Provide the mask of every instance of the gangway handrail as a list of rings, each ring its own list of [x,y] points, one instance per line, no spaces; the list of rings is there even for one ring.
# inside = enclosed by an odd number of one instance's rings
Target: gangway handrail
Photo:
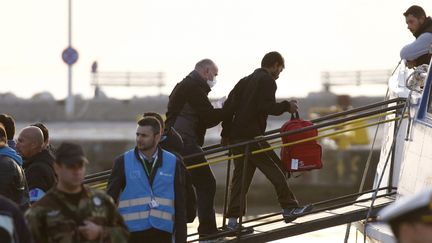
[[[389,122],[403,118],[404,114],[399,118],[400,113],[399,109],[405,107],[405,104],[400,104],[401,101],[405,101],[405,99],[394,99],[386,102],[378,102],[382,104],[385,103],[389,104],[394,102],[398,102],[398,104],[370,111],[365,111],[373,108],[374,104],[367,107],[369,108],[361,107],[353,111],[347,111],[331,115],[321,123],[300,129],[292,130],[294,131],[280,132],[277,130],[279,134],[274,134],[257,138],[236,144],[209,149],[201,153],[191,154],[193,155],[184,156],[185,159],[192,158],[198,156],[213,154],[228,151],[232,148],[245,147],[245,154],[231,156],[208,162],[200,163],[202,164],[186,167],[189,169],[199,166],[215,163],[214,161],[220,162],[237,158],[244,157],[243,165],[245,172],[248,165],[249,156],[259,153],[274,149],[275,147],[266,148],[255,151],[250,151],[250,146],[254,143],[260,142],[282,137],[288,135],[296,134],[311,130],[330,126],[366,117],[384,113],[390,111],[395,110],[396,112],[395,118],[384,121],[375,122],[374,124],[362,125],[351,129],[358,129],[382,123]],[[109,169],[108,171],[95,173],[92,177],[85,179],[85,183],[89,183],[108,179],[110,171]],[[316,139],[328,136],[332,136],[338,133],[349,131],[349,129],[343,129],[336,132],[318,136],[280,145],[278,147],[288,146],[294,143],[299,143],[304,142],[309,139]],[[246,192],[244,184],[245,178],[242,178],[242,184],[241,199],[243,199]],[[256,227],[266,224],[283,220],[283,218],[275,221],[266,222],[251,227]],[[327,121],[327,120],[356,113],[357,112],[361,112],[362,113]],[[243,217],[240,217],[239,225],[249,222],[247,221],[243,222]],[[363,200],[358,200],[350,204],[361,202]],[[314,213],[321,212],[318,210],[313,210]],[[225,189],[226,191],[229,185],[227,184]],[[207,238],[201,238],[198,240],[203,240]],[[97,187],[101,187],[101,184],[98,184]],[[240,236],[240,231],[238,231],[238,236]],[[227,177],[229,176],[229,172],[227,172]],[[239,205],[243,205],[242,201]],[[338,207],[342,207],[341,205],[337,205]],[[239,211],[243,211],[242,207]],[[224,215],[226,213],[224,208]],[[345,113],[342,116],[341,113]],[[368,199],[362,199],[367,201]]]
[[[231,145],[219,147],[208,149],[203,152],[193,154],[182,157],[185,159],[226,151],[230,149],[244,146],[249,145],[253,143],[279,138],[283,136],[296,134],[311,130],[345,122],[357,119],[364,117],[378,114],[389,111],[399,109],[404,107],[403,103],[398,105],[392,106],[364,113],[342,118],[335,120],[323,123],[317,124],[303,128],[285,132],[274,135],[269,136],[265,136],[258,138]],[[350,110],[329,115],[323,120],[331,119],[360,111],[367,110],[362,107]],[[91,180],[95,177],[104,176],[109,174],[111,170],[107,170],[86,176],[85,183],[90,183],[98,180]],[[368,109],[385,104],[389,104],[391,103],[405,101],[405,98],[396,98],[383,102],[379,102],[371,105],[367,105]],[[312,120],[312,122],[316,122],[317,120],[323,121],[320,118]],[[277,129],[273,131],[278,133],[280,129]],[[100,180],[107,179],[105,178],[100,178]]]
[[[332,205],[315,210],[313,210],[310,212],[302,214],[300,217],[306,216],[307,215],[319,213],[340,208],[352,205],[358,203],[362,203],[370,201],[372,199],[372,195],[371,197],[363,198],[350,201],[335,205]],[[329,203],[329,202],[342,200],[347,198],[355,196],[356,194],[360,195],[364,195],[368,193],[371,193],[376,190],[369,190],[362,193],[351,194],[346,196],[336,198],[327,200],[320,202],[311,204],[315,206],[317,205]],[[223,237],[232,234],[232,232],[222,232],[209,236],[203,237],[196,239],[188,241],[186,242],[193,242],[210,239],[216,237]],[[252,229],[261,226],[279,222],[284,220],[282,217],[281,218],[265,222],[259,223],[244,227],[244,229]],[[264,219],[280,215],[282,214],[280,212],[278,213],[271,214],[260,217],[255,218],[251,220],[245,221],[242,223],[252,223]],[[388,197],[397,194],[394,187],[391,192],[387,192],[383,194],[378,195],[376,198]],[[378,189],[380,191],[390,189],[387,187],[383,187]],[[197,235],[197,233],[187,235],[190,237]],[[296,224],[295,222],[291,222],[292,224]]]
[[[319,205],[327,204],[332,203],[339,201],[340,201],[354,197],[358,197],[366,194],[374,192],[376,189],[369,189],[371,190],[361,191],[363,192],[354,193],[326,200],[313,203],[314,208]],[[281,211],[276,213],[272,213],[257,217],[249,220],[243,221],[244,224],[253,222],[272,217],[279,215],[281,215]],[[390,188],[386,187],[382,187],[378,189],[380,191],[387,190]],[[188,237],[194,236],[198,234],[199,233],[193,233],[188,235]],[[396,186],[391,188],[392,192],[393,191],[397,190]],[[317,212],[316,210],[313,212]]]
[[[250,152],[253,154],[262,153],[271,150],[282,147],[290,146],[301,143],[314,140],[320,139],[326,137],[331,137],[343,133],[354,130],[356,130],[388,122],[392,122],[401,118],[396,117],[394,118],[377,122],[371,124],[358,126],[347,129],[339,130],[335,132],[330,133],[300,140],[299,140],[284,144],[253,151]],[[216,160],[204,162],[193,165],[187,167],[187,169],[191,169],[203,166],[223,162],[221,161],[226,161],[230,159],[240,158],[244,156],[244,154],[240,154]],[[109,173],[107,174],[103,174],[97,177],[93,177],[85,180],[85,183],[90,183],[102,180],[108,179]],[[96,186],[98,187],[105,184],[103,183]],[[250,145],[245,145],[248,146]]]
[[[392,99],[390,99],[385,101],[377,102],[372,104],[359,107],[344,111],[331,114],[327,115],[311,120],[311,122],[316,123],[317,123],[335,118],[344,116],[361,111],[367,110],[381,106],[386,105],[393,103],[404,102],[406,101],[406,98],[400,97]],[[275,130],[270,130],[265,133],[265,135],[269,135],[280,131],[280,129],[273,129]]]
[[[390,122],[393,122],[401,119],[401,117],[396,117],[391,119],[375,122],[367,125],[363,125],[341,130],[326,134],[299,140],[287,143],[283,143],[275,146],[270,146],[270,147],[252,151],[251,153],[254,154],[262,153],[268,151],[283,147],[290,146],[297,144],[320,139],[327,137],[331,137],[336,136],[343,133],[360,129]],[[236,155],[227,157],[219,156],[215,156],[223,158],[200,163],[185,167],[188,169],[192,169],[208,165],[219,163],[224,161],[228,161],[231,159],[242,158],[246,154],[238,154]],[[99,176],[100,177],[94,177],[86,180],[85,183],[90,183],[102,180],[108,179],[109,173],[108,174]],[[107,182],[103,182],[103,183],[92,185],[92,187],[102,189],[107,185]],[[402,118],[406,118],[408,115],[405,114]],[[228,170],[227,172],[227,178],[228,176]],[[250,145],[245,145],[248,146]]]

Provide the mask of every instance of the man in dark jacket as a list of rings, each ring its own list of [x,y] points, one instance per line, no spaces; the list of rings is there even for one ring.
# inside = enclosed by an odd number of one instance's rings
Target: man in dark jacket
[[[2,123],[0,123],[0,194],[8,198],[18,204],[21,210],[24,211],[29,207],[29,196],[27,184],[23,169],[19,165],[17,161],[21,159],[16,153],[15,151],[7,146],[7,139],[6,132]]]
[[[17,149],[18,153],[24,158],[24,162],[23,166],[28,184],[30,196],[30,202],[32,203],[38,200],[47,193],[46,192],[54,186],[56,182],[56,177],[53,166],[54,158],[50,151],[44,148],[43,132],[38,127],[32,126],[23,128],[18,136]]]
[[[264,134],[268,115],[280,115],[286,112],[295,113],[298,109],[296,101],[288,101],[276,102],[275,95],[277,87],[275,80],[278,79],[280,73],[284,68],[284,58],[277,52],[270,52],[265,55],[261,63],[261,68],[255,70],[253,73],[239,81],[229,95],[224,105],[224,109],[232,111],[230,118],[223,121],[222,125],[223,129],[221,135],[225,144],[228,140],[232,143],[238,143],[253,139]],[[281,169],[281,162],[272,150],[264,153],[260,153],[250,156],[247,166],[247,171],[243,171],[243,157],[234,160],[235,167],[232,181],[229,206],[227,213],[227,217],[229,218],[228,229],[232,230],[238,228],[237,219],[245,213],[240,211],[242,199],[245,208],[245,198],[240,198],[241,188],[243,173],[246,173],[246,193],[249,188],[256,168],[258,168],[271,182],[275,188],[277,193],[279,202],[283,210],[283,215],[286,222],[292,221],[299,214],[311,209],[310,207],[304,208],[298,207],[298,202],[288,186],[285,176]],[[266,148],[271,146],[266,142],[260,142],[255,144],[251,144],[250,151]],[[244,154],[245,150],[243,146],[232,149],[234,154]]]
[[[180,159],[171,153],[162,149],[158,146],[161,135],[161,127],[159,121],[153,117],[143,117],[138,122],[136,134],[136,147],[116,158],[108,183],[107,192],[117,204],[120,212],[123,216],[131,234],[130,242],[172,242],[172,238],[175,237],[175,242],[186,242],[187,234],[186,222],[193,222],[195,215],[195,207],[194,196],[191,183],[187,180],[185,167]]]
[[[206,129],[215,126],[223,119],[225,112],[221,109],[215,109],[210,102],[208,98],[208,94],[215,83],[218,72],[218,68],[212,60],[208,59],[204,59],[195,64],[195,69],[180,82],[175,87],[169,97],[168,108],[166,115],[167,119],[165,123],[167,129],[174,127],[182,137],[184,145],[181,155],[185,156],[204,152],[201,147],[203,146]],[[214,200],[216,189],[216,183],[215,178],[209,165],[206,165],[190,170],[190,172],[197,196],[199,225],[198,231],[201,236],[217,233],[217,228],[214,207]],[[205,156],[196,156],[184,160],[185,164],[188,166],[206,162]]]
[[[408,28],[412,33],[415,36],[416,40],[410,44],[404,46],[400,52],[401,59],[406,60],[408,68],[411,68],[419,66],[423,64],[429,64],[431,59],[431,55],[430,51],[432,47],[432,21],[431,17],[426,17],[425,11],[420,6],[414,5],[407,9],[407,10],[404,14]]]

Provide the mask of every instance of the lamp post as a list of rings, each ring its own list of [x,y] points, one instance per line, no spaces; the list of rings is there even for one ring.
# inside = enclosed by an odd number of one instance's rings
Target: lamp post
[[[68,0],[68,47],[62,51],[62,58],[64,62],[68,65],[68,95],[66,99],[65,109],[66,117],[68,118],[72,118],[74,110],[74,98],[72,92],[72,66],[78,59],[78,53],[72,46],[72,5],[71,0]]]

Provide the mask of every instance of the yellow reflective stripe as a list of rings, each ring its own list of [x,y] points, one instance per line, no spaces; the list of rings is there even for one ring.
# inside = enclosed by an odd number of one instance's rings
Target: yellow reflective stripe
[[[127,200],[123,200],[119,202],[119,204],[118,208],[131,207],[131,206],[144,205],[149,204],[151,199],[150,197],[141,197],[143,198],[139,198]]]
[[[174,215],[167,212],[152,209],[150,212],[150,214],[151,216],[167,220],[173,221],[174,219]]]
[[[150,197],[141,197],[143,198],[138,198],[134,199],[126,200],[119,201],[119,203],[118,208],[122,208],[127,207],[142,205],[146,205],[150,203],[151,199]],[[155,200],[161,205],[173,207],[174,205],[174,201],[169,199],[162,198],[156,197]]]
[[[149,217],[149,215],[153,217],[161,218],[161,219],[173,221],[174,219],[174,215],[167,212],[152,209],[149,214],[149,211],[144,211],[132,213],[122,214],[123,217],[125,221],[129,221],[141,219],[145,219]]]
[[[143,211],[141,212],[137,212],[133,213],[123,214],[122,215],[125,221],[130,221],[140,219],[145,219],[149,217],[149,212],[147,211]]]

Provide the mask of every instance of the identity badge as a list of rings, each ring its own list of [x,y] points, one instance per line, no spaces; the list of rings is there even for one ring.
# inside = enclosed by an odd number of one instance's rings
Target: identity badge
[[[152,198],[149,204],[150,208],[152,208],[153,209],[158,207],[159,205],[159,203],[153,198]]]
[[[298,164],[299,160],[297,159],[292,159],[291,162],[291,169],[294,170],[298,170]]]

